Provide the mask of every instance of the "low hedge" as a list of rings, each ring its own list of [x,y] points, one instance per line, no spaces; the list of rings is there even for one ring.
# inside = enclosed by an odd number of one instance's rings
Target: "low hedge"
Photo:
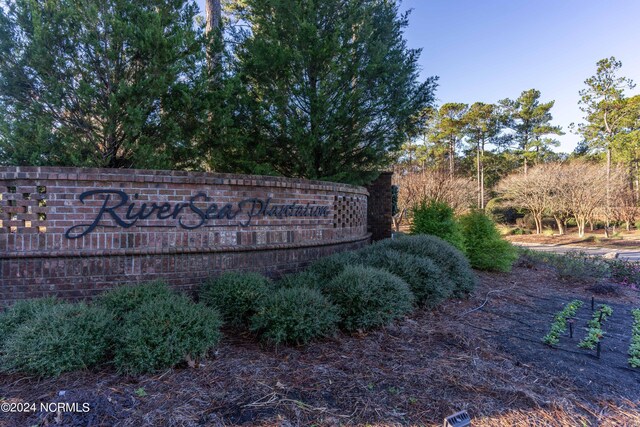
[[[338,306],[340,319],[340,326],[347,331],[366,330],[389,324],[393,320],[404,315],[412,310],[415,298],[407,283],[399,277],[382,269],[358,265],[356,266],[346,266],[340,274],[322,286],[322,291],[332,302]]]
[[[358,251],[358,262],[368,266],[380,268],[390,272],[398,276],[408,283],[417,303],[423,306],[434,307],[447,298],[453,293],[454,285],[435,263],[429,259],[381,246],[374,245]]]
[[[348,266],[357,262],[357,255],[351,251],[343,252],[324,257],[312,263],[306,271],[315,276],[318,283],[326,283],[340,274]]]
[[[154,281],[135,284],[122,285],[109,290],[99,296],[96,300],[96,304],[111,312],[117,320],[121,320],[129,313],[135,310],[147,301],[158,299],[170,299],[175,295],[174,291],[165,283],[161,281]]]
[[[229,272],[204,283],[199,292],[200,301],[219,310],[223,317],[224,321],[235,327],[247,326],[252,315],[257,312],[264,299],[269,293],[272,286],[269,279],[259,273],[245,273]]]
[[[283,287],[267,297],[260,309],[251,319],[251,330],[260,334],[262,339],[274,344],[305,344],[316,338],[329,336],[334,332],[339,318],[337,308],[317,290],[304,287]]]
[[[440,268],[444,275],[453,282],[454,286],[452,296],[457,297],[463,297],[469,294],[476,286],[477,280],[468,260],[463,253],[444,240],[435,236],[427,235],[416,235],[412,236],[403,236],[396,238],[383,240],[375,244],[381,246],[429,259]]]
[[[57,376],[63,372],[87,368],[104,361],[107,354],[111,336],[114,332],[114,317],[108,310],[95,306],[89,306],[83,303],[52,303],[46,300],[37,300],[33,302],[20,302],[18,307],[9,310],[15,313],[20,310],[23,314],[38,307],[38,312],[30,312],[31,316],[13,330],[2,343],[0,364],[4,371],[19,371],[40,376]]]
[[[22,300],[18,301],[3,312],[0,312],[0,345],[15,331],[17,327],[31,320],[38,314],[48,309],[54,305],[61,304],[56,298],[36,298],[34,299]]]
[[[219,314],[215,308],[193,303],[189,298],[183,295],[174,294],[169,298],[154,298],[146,301],[125,315],[123,321],[117,331],[114,353],[114,363],[118,371],[129,375],[148,373],[170,368],[187,358],[196,359],[205,355],[220,339],[219,329],[222,323]]]

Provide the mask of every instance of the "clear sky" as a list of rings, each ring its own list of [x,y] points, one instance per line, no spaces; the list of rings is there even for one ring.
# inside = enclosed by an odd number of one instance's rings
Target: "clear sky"
[[[640,94],[640,0],[403,0],[401,10],[413,9],[405,35],[410,48],[423,48],[420,60],[423,76],[438,75],[440,79],[437,94],[438,102],[494,102],[506,98],[516,98],[523,90],[534,88],[541,91],[543,101],[556,100],[553,110],[554,123],[563,127],[566,135],[559,137],[562,151],[572,151],[580,138],[570,133],[567,126],[572,122],[580,122],[583,117],[578,105],[578,91],[584,88],[584,80],[595,73],[597,60],[614,55],[622,64],[621,74],[634,80],[639,85],[627,95]]]

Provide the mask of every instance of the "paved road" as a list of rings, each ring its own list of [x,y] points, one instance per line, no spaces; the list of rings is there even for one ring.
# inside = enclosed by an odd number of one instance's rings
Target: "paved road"
[[[515,243],[513,244],[533,250],[558,253],[577,252],[584,252],[588,254],[612,257],[613,258],[616,253],[616,258],[631,261],[640,262],[640,250],[630,249],[619,249],[596,247],[590,247],[566,245],[549,245],[541,244],[519,243]]]

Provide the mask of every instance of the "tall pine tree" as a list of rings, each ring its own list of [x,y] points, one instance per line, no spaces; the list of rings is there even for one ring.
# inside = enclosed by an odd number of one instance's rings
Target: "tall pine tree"
[[[185,168],[198,166],[193,153],[194,141],[206,118],[207,85],[202,72],[206,64],[202,27],[194,24],[198,9],[194,2],[183,0],[88,0],[80,2],[72,0],[16,0],[0,10],[0,162],[7,164],[68,165],[115,167]]]
[[[391,163],[391,153],[418,131],[420,124],[417,114],[432,103],[435,86],[435,77],[419,83],[417,62],[420,51],[408,49],[402,33],[407,24],[408,14],[399,15],[395,0],[246,0],[243,17],[250,28],[250,34],[238,48],[239,75],[247,87],[249,115],[247,151],[253,155],[245,166],[250,172],[283,174],[288,176],[358,183],[366,182]]]

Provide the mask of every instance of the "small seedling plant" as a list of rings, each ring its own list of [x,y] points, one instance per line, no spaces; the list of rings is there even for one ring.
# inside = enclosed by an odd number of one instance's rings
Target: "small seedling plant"
[[[612,315],[613,311],[611,307],[603,304],[599,306],[598,310],[594,311],[592,318],[588,323],[587,335],[578,345],[578,347],[593,350],[605,335],[601,327],[607,319]]]
[[[549,333],[543,337],[543,342],[548,345],[554,345],[558,343],[560,335],[566,331],[567,320],[575,317],[578,310],[583,304],[583,302],[579,300],[573,300],[565,305],[565,307],[554,316],[554,320],[551,326]]]
[[[630,346],[628,352],[630,357],[628,360],[629,365],[634,368],[640,368],[640,309],[635,309],[631,311],[634,319],[632,330],[632,334]]]

